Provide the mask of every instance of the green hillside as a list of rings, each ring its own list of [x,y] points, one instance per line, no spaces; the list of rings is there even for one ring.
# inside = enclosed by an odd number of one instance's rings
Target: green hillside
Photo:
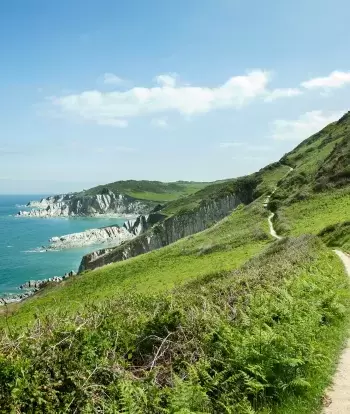
[[[239,191],[244,188],[248,193],[252,193],[254,199],[273,190],[279,180],[283,178],[289,170],[288,166],[281,163],[274,163],[262,169],[258,172],[245,177],[242,177],[221,182],[213,183],[187,197],[170,202],[161,210],[163,214],[173,215],[179,213],[183,213],[194,209],[207,201],[214,200]]]
[[[183,197],[193,193],[203,188],[209,184],[204,182],[192,182],[182,181],[166,183],[167,182],[140,180],[127,180],[125,181],[118,181],[111,183],[97,186],[84,191],[81,195],[91,195],[102,194],[106,191],[109,190],[115,193],[122,193],[137,199],[160,202],[164,202],[174,200],[180,197]]]
[[[283,157],[280,161],[295,168],[281,184],[272,199],[272,208],[277,209],[276,220],[276,228],[283,234],[298,235],[308,233],[316,234],[328,226],[332,226],[350,219],[350,114],[349,112],[338,121],[329,125],[318,133],[306,140],[291,152]]]
[[[227,217],[204,231],[185,238],[164,248],[76,276],[56,285],[49,286],[24,302],[2,308],[0,346],[0,412],[153,413],[240,413],[244,414],[261,413],[306,414],[320,412],[324,390],[329,383],[350,323],[350,285],[341,262],[329,247],[350,250],[349,226],[350,194],[348,163],[350,152],[348,129],[350,119],[348,115],[309,138],[279,161],[250,176],[211,184],[190,195],[168,202],[162,211],[170,216],[182,215],[206,202],[249,188],[250,197]],[[275,229],[286,237],[277,242],[270,236],[268,223],[269,209],[275,211]],[[162,191],[150,185],[141,187],[146,194],[179,194],[178,187]],[[186,187],[190,193],[198,183],[170,183]],[[277,186],[267,209],[262,204]],[[122,184],[131,191],[142,192],[130,184]]]

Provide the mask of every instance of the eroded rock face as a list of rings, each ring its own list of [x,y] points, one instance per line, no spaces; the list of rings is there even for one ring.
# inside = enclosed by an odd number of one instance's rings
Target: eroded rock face
[[[153,210],[149,215],[141,215],[134,219],[126,221],[123,226],[127,231],[135,236],[139,236],[139,235],[144,233],[154,225],[160,221],[165,220],[166,216]]]
[[[135,216],[141,214],[145,214],[151,210],[153,203],[137,200],[124,194],[116,194],[108,190],[105,194],[89,195],[84,196],[84,193],[77,193],[65,194],[48,197],[39,201],[31,201],[26,206],[34,208],[29,211],[20,211],[17,216],[38,217],[54,217],[85,216],[112,215],[117,215],[121,217]]]
[[[136,236],[124,227],[120,227],[117,225],[106,227],[86,230],[82,232],[69,234],[61,236],[53,237],[49,240],[50,245],[44,248],[50,250],[57,250],[91,245],[96,244],[112,244],[116,246],[120,245],[123,242],[131,239]]]
[[[93,269],[113,262],[117,262],[123,260],[166,246],[182,238],[202,231],[225,217],[235,209],[242,201],[235,193],[217,200],[210,201],[194,210],[184,214],[173,216],[151,224],[149,219],[154,215],[138,217],[135,221],[125,223],[125,227],[131,232],[138,236],[123,245],[116,248],[108,248],[98,250],[83,257],[79,270],[80,272],[86,270]],[[158,213],[160,218],[162,215]]]

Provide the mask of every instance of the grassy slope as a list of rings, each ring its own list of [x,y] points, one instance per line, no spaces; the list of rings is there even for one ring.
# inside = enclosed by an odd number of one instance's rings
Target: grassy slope
[[[350,203],[349,158],[350,154],[350,115],[346,114],[341,120],[330,125],[301,144],[294,150],[285,156],[281,161],[293,166],[295,169],[281,185],[274,197],[273,205],[277,208],[276,221],[276,229],[283,234],[298,235],[308,233],[318,234],[323,229],[328,226],[333,226],[349,219]],[[345,239],[340,236],[338,243]],[[345,244],[341,244],[337,247],[345,247]]]
[[[322,393],[327,383],[346,330],[349,301],[349,282],[338,259],[317,239],[304,237],[272,244],[265,252],[249,262],[238,271],[225,271],[213,278],[200,278],[175,291],[155,295],[131,293],[95,307],[89,306],[77,313],[52,313],[38,319],[32,328],[16,332],[12,326],[11,335],[3,334],[0,340],[0,361],[2,384],[0,397],[2,412],[56,412],[197,413],[310,413],[320,406]]]
[[[144,293],[161,291],[171,288],[194,278],[217,273],[224,270],[233,269],[239,266],[263,248],[269,240],[266,213],[259,201],[250,206],[236,210],[227,218],[205,231],[189,237],[162,249],[121,262],[112,264],[69,280],[63,284],[44,291],[38,297],[34,297],[17,306],[19,312],[10,319],[14,321],[27,322],[33,318],[34,313],[49,313],[63,308],[72,312],[82,305],[95,301],[101,301],[116,297],[125,292],[136,291]]]
[[[244,180],[251,180],[254,186],[256,181],[260,182],[256,191],[257,195],[259,195],[270,192],[273,190],[279,180],[282,179],[289,170],[289,167],[283,164],[275,163],[261,170],[257,173],[246,177],[241,177],[237,179],[228,180],[223,182],[214,183],[187,197],[176,200],[167,204],[161,213],[172,215],[182,212],[188,211],[196,208],[204,201],[221,197],[226,194],[233,193]]]
[[[308,233],[312,233],[316,234],[326,227],[349,219],[350,209],[350,189],[342,189],[336,191],[326,192],[311,195],[308,199],[286,206],[281,207],[278,213],[281,220],[276,227],[286,234],[298,235]]]
[[[183,181],[168,183],[156,181],[136,180],[129,180],[125,181],[119,181],[95,187],[85,191],[81,194],[90,195],[100,194],[108,189],[116,193],[123,193],[137,199],[160,202],[164,202],[174,200],[178,198],[186,196],[195,192],[203,188],[209,184],[204,182],[187,182]]]
[[[12,337],[4,333],[0,345],[4,357],[0,362],[3,374],[1,401],[6,413],[11,410],[56,412],[62,410],[118,412],[218,413],[310,413],[320,408],[322,393],[329,381],[348,326],[349,304],[349,282],[339,261],[319,239],[306,237],[274,243],[262,254],[257,256],[268,244],[266,212],[261,208],[262,197],[249,206],[239,208],[230,216],[206,231],[182,240],[166,248],[94,271],[47,290],[18,306],[14,314],[0,320]],[[334,159],[346,160],[347,152],[333,151],[344,138],[345,125],[332,124],[281,160],[297,167],[282,184],[274,200],[280,228],[292,234],[317,233],[327,224],[333,225],[320,235],[330,245],[344,246],[349,242],[348,224],[334,225],[337,220],[346,220],[349,203],[349,195],[341,168],[335,180],[330,169],[322,171],[323,192],[317,192],[322,165],[334,165]],[[172,205],[169,214],[198,205],[201,201],[226,191],[235,181],[207,188],[199,194]],[[261,172],[258,194],[270,191],[289,169],[278,164]],[[36,321],[36,325],[25,332],[22,325]],[[178,285],[183,286],[173,291],[168,290]],[[156,298],[150,292],[159,293]]]
[[[328,226],[322,230],[319,234],[320,236],[328,246],[333,247],[341,248],[350,254],[350,221],[347,221],[333,225]]]
[[[267,213],[262,207],[262,203],[259,198],[252,205],[238,209],[230,216],[205,231],[182,240],[167,247],[126,261],[110,265],[67,281],[60,285],[43,291],[38,295],[20,304],[10,306],[10,312],[16,310],[17,314],[12,317],[12,321],[27,322],[32,321],[34,313],[51,312],[55,309],[67,309],[73,311],[88,302],[106,300],[117,296],[126,291],[135,290],[142,292],[159,291],[171,288],[194,278],[224,270],[236,268],[263,248],[269,238],[268,232]],[[283,165],[275,164],[260,171],[259,192],[273,188],[289,168]],[[215,197],[232,185],[232,181],[228,183],[218,183],[198,192],[195,196],[196,202],[200,202],[208,197]],[[193,196],[189,196],[186,206],[192,203]]]

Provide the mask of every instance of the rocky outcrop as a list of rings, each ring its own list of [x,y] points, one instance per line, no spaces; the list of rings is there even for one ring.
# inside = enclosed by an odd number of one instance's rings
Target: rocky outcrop
[[[84,192],[59,195],[48,197],[38,201],[32,201],[27,204],[27,207],[34,207],[29,211],[20,211],[17,216],[38,217],[58,217],[81,216],[116,215],[120,217],[129,217],[147,213],[152,209],[154,203],[135,199],[124,194],[116,194],[107,189],[103,194],[87,195]]]
[[[20,290],[24,290],[24,292],[17,294],[11,294],[1,297],[0,298],[0,306],[6,305],[12,303],[20,302],[24,300],[33,295],[49,283],[59,283],[71,277],[76,275],[76,272],[72,270],[72,271],[66,273],[62,276],[55,276],[47,279],[39,280],[31,280],[26,282],[19,287]]]
[[[125,227],[120,227],[117,225],[113,225],[113,226],[91,229],[81,232],[56,237],[52,237],[49,241],[50,245],[43,248],[47,250],[58,250],[86,246],[96,244],[109,244],[118,245],[125,241],[132,239],[135,235],[127,230]]]
[[[43,198],[39,201],[35,200],[31,201],[26,204],[26,207],[35,208],[45,209],[46,208],[50,205],[55,204],[68,202],[71,198],[73,198],[75,194],[73,193],[67,193],[69,194],[65,194],[50,196],[46,198]]]
[[[149,229],[154,225],[160,221],[165,220],[166,216],[160,213],[156,212],[152,212],[148,215],[140,215],[135,219],[126,221],[123,226],[128,232],[135,236],[142,234]]]
[[[80,265],[79,272],[100,267],[107,264],[127,259],[168,245],[182,238],[204,230],[213,224],[222,219],[235,209],[240,203],[249,201],[249,196],[240,196],[235,194],[231,194],[217,200],[207,201],[194,210],[181,214],[176,215],[165,219],[160,213],[155,213],[148,216],[139,217],[136,221],[125,223],[126,228],[139,236],[117,248],[111,248],[101,249],[84,256]],[[164,219],[155,223],[152,228],[150,220]]]

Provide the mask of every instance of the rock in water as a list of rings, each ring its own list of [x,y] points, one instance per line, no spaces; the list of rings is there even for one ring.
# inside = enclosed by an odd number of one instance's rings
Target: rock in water
[[[50,244],[47,248],[46,246],[45,249],[54,250],[79,247],[96,244],[102,244],[107,243],[116,246],[120,244],[124,241],[129,240],[136,236],[125,228],[115,225],[106,227],[86,230],[85,232],[74,233],[57,237],[53,237],[49,240]]]

